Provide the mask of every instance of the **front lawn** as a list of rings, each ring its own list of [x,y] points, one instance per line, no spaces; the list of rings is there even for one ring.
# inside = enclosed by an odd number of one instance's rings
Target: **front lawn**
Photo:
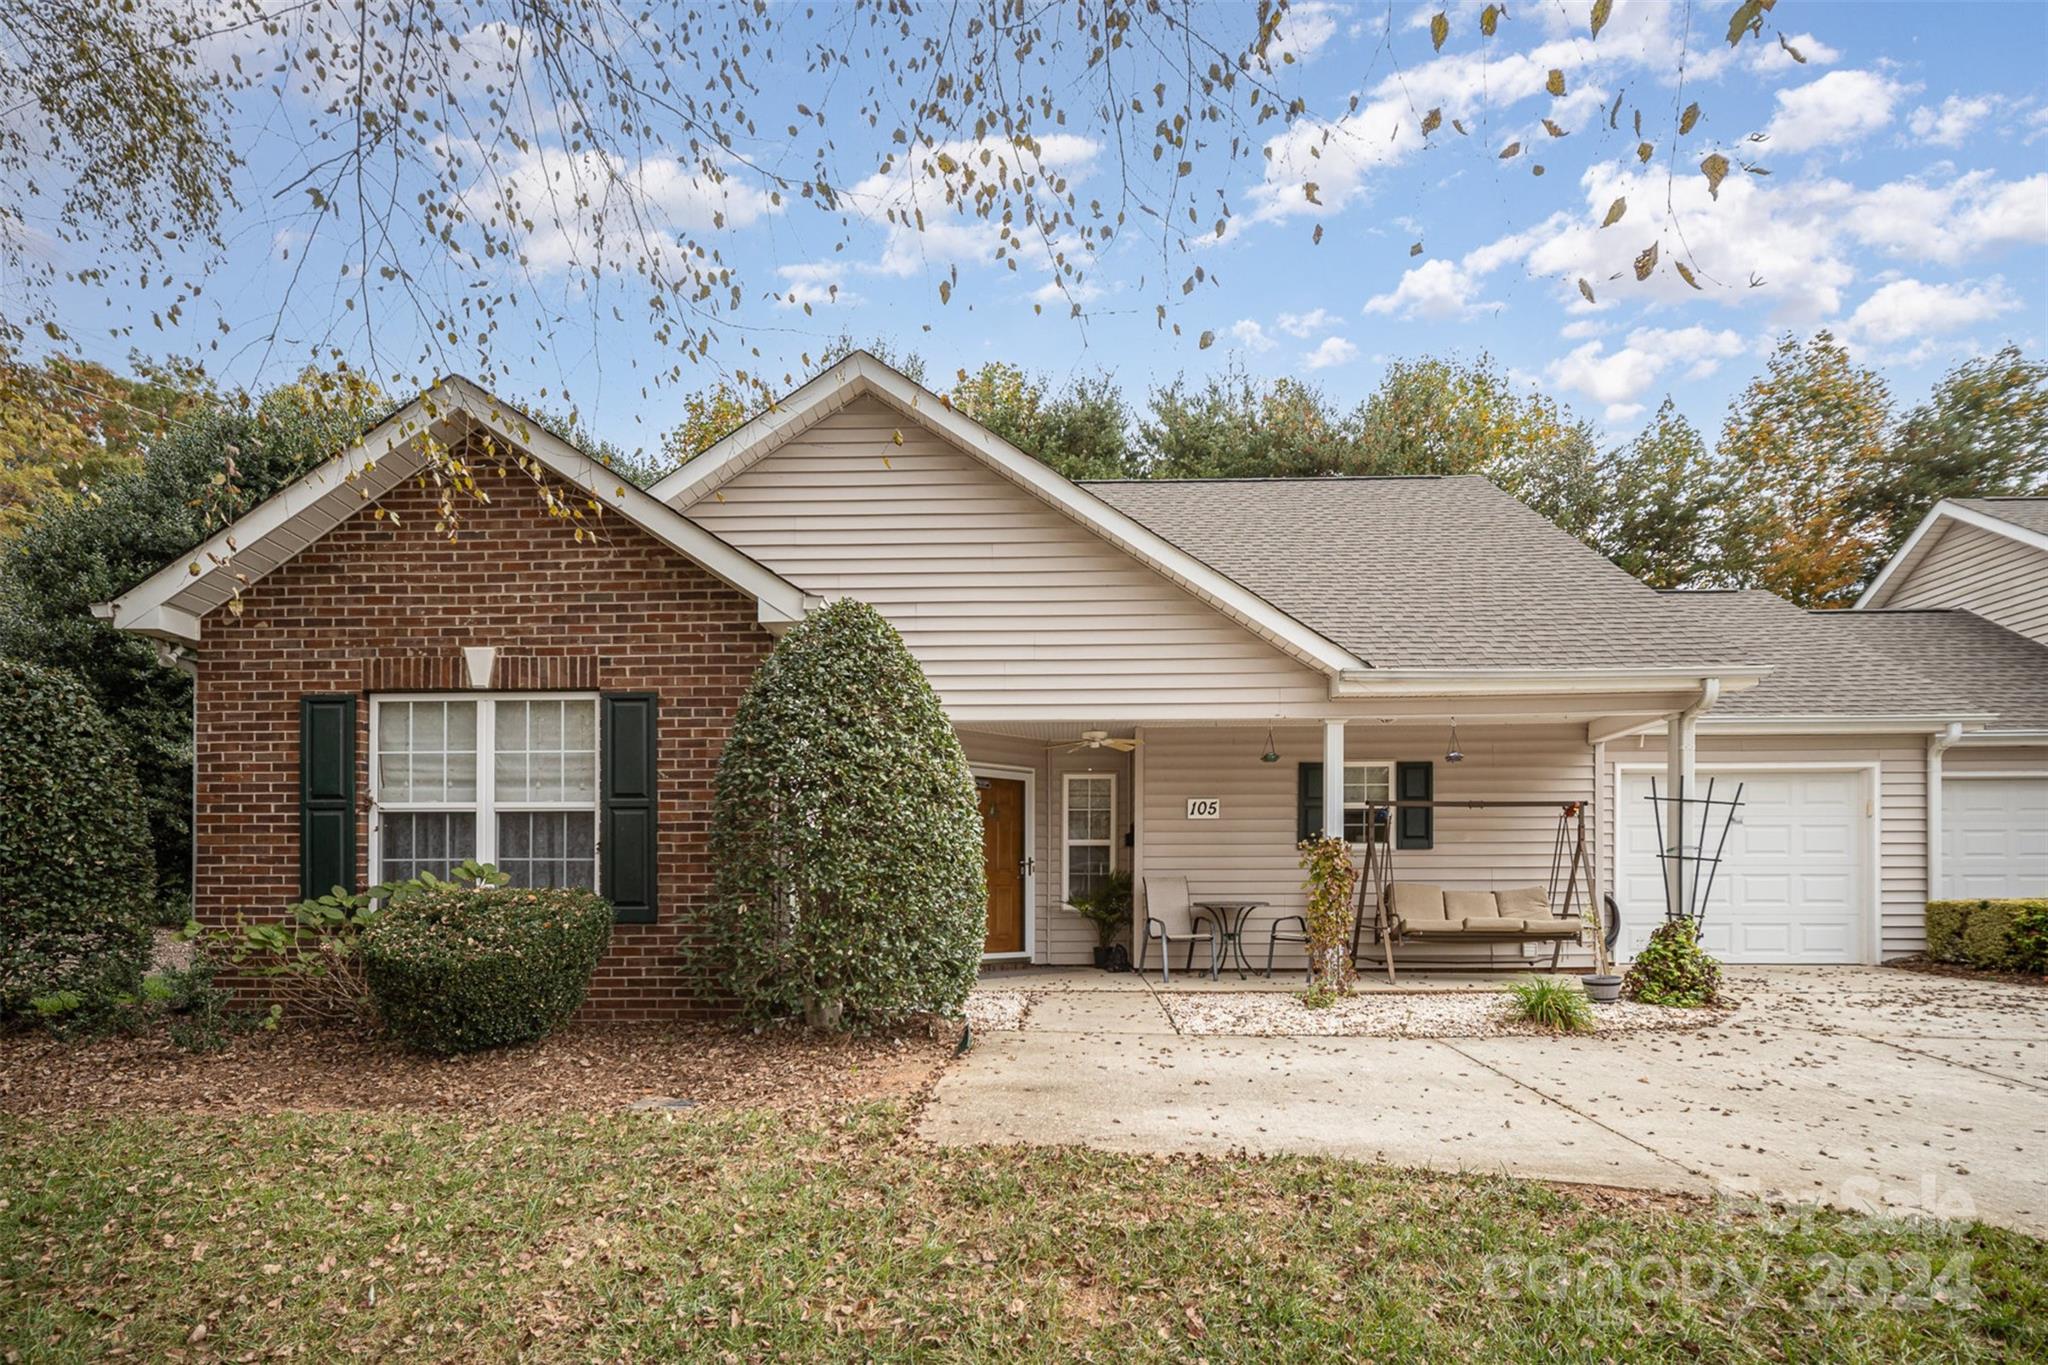
[[[905,1136],[908,1100],[825,1110],[705,1110],[685,1115],[282,1113],[232,1118],[45,1114],[0,1116],[0,1358],[307,1356],[546,1359],[1155,1356],[1214,1359],[1587,1357],[1900,1359],[2039,1356],[2048,1351],[2048,1244],[1989,1228],[1952,1233],[1879,1227],[1834,1214],[1770,1221],[1669,1198],[1413,1173],[1332,1160],[1160,1160],[1073,1150],[932,1150]]]

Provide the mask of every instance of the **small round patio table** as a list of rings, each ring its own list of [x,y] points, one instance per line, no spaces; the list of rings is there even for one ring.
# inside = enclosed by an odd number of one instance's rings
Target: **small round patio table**
[[[1234,954],[1239,979],[1246,979],[1250,968],[1244,949],[1245,927],[1251,913],[1270,904],[1267,900],[1232,899],[1192,900],[1192,907],[1213,917],[1219,925],[1223,940],[1217,961],[1219,965]],[[1212,980],[1216,974],[1212,969]]]

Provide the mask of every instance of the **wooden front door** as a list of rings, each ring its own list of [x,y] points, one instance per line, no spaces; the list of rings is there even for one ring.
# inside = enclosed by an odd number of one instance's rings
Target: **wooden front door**
[[[985,953],[1022,953],[1025,947],[1025,783],[1020,780],[977,777],[980,812],[984,829],[984,851],[988,898]]]

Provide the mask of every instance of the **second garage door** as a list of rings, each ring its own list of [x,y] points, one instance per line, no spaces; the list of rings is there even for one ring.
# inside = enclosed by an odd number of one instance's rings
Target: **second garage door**
[[[1743,804],[1730,831],[1703,924],[1704,946],[1724,963],[1807,964],[1862,962],[1871,883],[1865,777],[1860,771],[1712,771],[1717,796],[1733,794],[1736,782],[1743,783]],[[1631,957],[1662,918],[1663,885],[1648,774],[1623,773],[1620,782],[1617,894],[1623,911],[1622,956]],[[1718,839],[1718,821],[1709,830]]]
[[[2034,897],[2048,894],[2048,778],[2021,776],[1967,777],[1949,776],[1942,785],[1942,895],[1952,898]]]

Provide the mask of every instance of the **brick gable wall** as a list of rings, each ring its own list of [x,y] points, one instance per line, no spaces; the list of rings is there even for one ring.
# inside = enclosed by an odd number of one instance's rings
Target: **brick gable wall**
[[[242,912],[269,917],[299,897],[299,698],[313,693],[357,695],[358,877],[368,884],[369,696],[378,691],[457,690],[466,686],[462,646],[496,646],[495,686],[651,692],[659,696],[659,923],[617,926],[583,1012],[584,1018],[643,1019],[716,1011],[721,1003],[715,988],[684,973],[678,949],[702,915],[710,889],[708,850],[713,771],[741,694],[773,642],[757,622],[755,603],[619,517],[605,517],[601,536],[578,544],[569,525],[548,516],[531,484],[515,475],[487,483],[491,504],[465,504],[458,541],[435,531],[435,498],[409,481],[380,501],[391,517],[379,521],[367,508],[244,592],[239,615],[223,608],[207,617],[196,692],[197,783],[195,913],[204,923],[226,923]]]

